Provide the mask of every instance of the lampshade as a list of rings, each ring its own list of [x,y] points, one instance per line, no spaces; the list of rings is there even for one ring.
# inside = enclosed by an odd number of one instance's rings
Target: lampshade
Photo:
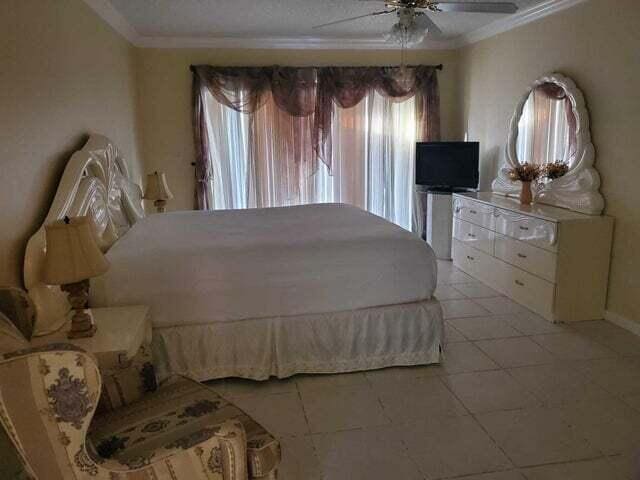
[[[147,175],[147,185],[144,197],[144,199],[157,201],[158,200],[169,200],[173,198],[173,196],[167,184],[165,173],[156,171],[156,172]]]
[[[93,221],[87,216],[67,218],[57,221],[45,226],[46,236],[46,253],[43,271],[43,281],[48,284],[59,285],[75,283],[103,274],[107,271],[109,264],[99,248],[95,238]]]

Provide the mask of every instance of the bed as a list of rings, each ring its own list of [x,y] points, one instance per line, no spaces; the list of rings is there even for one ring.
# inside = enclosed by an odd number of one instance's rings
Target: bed
[[[150,305],[154,330],[153,343],[154,357],[160,377],[177,372],[202,380],[234,376],[259,380],[274,376],[283,378],[299,373],[334,373],[406,365],[437,363],[440,359],[443,331],[441,307],[433,295],[436,284],[436,260],[431,248],[416,236],[387,221],[352,206],[337,204],[211,212],[176,212],[146,216],[142,208],[140,188],[131,181],[125,164],[114,145],[106,137],[92,136],[83,149],[71,156],[45,224],[66,215],[92,215],[98,227],[100,243],[112,265],[106,274],[92,281],[91,306]],[[69,307],[58,287],[44,285],[38,278],[46,241],[42,227],[29,242],[25,258],[25,283],[38,309],[36,334],[45,334],[62,326]]]

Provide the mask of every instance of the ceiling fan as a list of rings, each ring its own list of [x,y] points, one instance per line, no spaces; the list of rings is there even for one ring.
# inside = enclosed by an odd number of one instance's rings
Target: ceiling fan
[[[431,36],[437,37],[442,35],[442,31],[426,13],[455,12],[497,13],[512,14],[518,11],[518,6],[510,2],[443,1],[427,0],[360,0],[361,1],[384,1],[386,10],[376,11],[371,13],[334,21],[312,27],[317,29],[366,18],[392,14],[397,14],[398,21],[387,36],[387,40],[400,43],[403,47],[421,42],[427,33]]]

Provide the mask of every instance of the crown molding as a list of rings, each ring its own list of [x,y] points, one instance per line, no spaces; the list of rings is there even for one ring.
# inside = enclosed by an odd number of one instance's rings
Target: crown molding
[[[135,29],[122,14],[113,7],[109,0],[84,0],[87,5],[91,8],[109,25],[117,32],[132,44],[137,46],[140,41],[140,37]]]
[[[221,49],[225,48],[244,49],[292,49],[341,50],[400,50],[399,46],[383,39],[363,38],[365,39],[343,38],[299,37],[274,37],[252,38],[226,37],[145,37],[141,36],[135,46],[142,48],[155,48],[159,49],[166,48],[202,48]],[[453,48],[453,42],[446,40],[437,41],[431,40],[426,40],[420,44],[410,47],[411,50],[420,50],[424,49],[435,50],[449,49]]]
[[[517,13],[495,21],[470,33],[461,36],[458,40],[458,46],[463,46],[470,45],[494,36],[533,22],[585,2],[586,0],[547,0],[546,2],[521,11]]]
[[[306,49],[329,50],[400,50],[398,45],[388,43],[384,39],[364,38],[360,39],[348,38],[298,37],[258,37],[250,38],[228,37],[178,37],[146,36],[140,35],[124,16],[113,7],[109,0],[84,0],[100,17],[132,44],[140,48],[170,48],[174,49],[189,48],[209,48],[213,49],[224,48],[249,49]],[[427,40],[410,48],[414,50],[443,50],[460,48],[530,23],[582,3],[588,0],[547,0],[546,2],[493,22],[477,30],[455,38],[442,40]]]

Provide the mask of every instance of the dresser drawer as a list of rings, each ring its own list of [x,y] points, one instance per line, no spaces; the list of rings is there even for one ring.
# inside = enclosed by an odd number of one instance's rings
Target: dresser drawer
[[[508,263],[553,283],[557,282],[556,281],[557,255],[555,253],[539,248],[528,243],[516,240],[497,234],[495,235],[495,256],[500,259]]]
[[[491,255],[494,253],[494,243],[495,233],[492,231],[457,218],[455,218],[453,226],[453,234],[454,238],[461,242],[469,245]]]
[[[553,321],[554,317],[553,313],[554,309],[555,285],[504,262],[498,261],[500,265],[502,289],[511,299],[527,307],[547,319]]]
[[[493,284],[496,280],[496,272],[492,265],[497,261],[494,258],[454,238],[452,242],[452,259],[455,266],[473,277],[486,283]]]
[[[454,201],[453,205],[455,217],[488,229],[491,230],[495,230],[495,223],[494,214],[495,208],[491,206],[461,197],[454,197]]]
[[[527,242],[545,249],[553,251],[557,250],[556,239],[557,241],[557,226],[555,223],[501,209],[496,209],[495,222],[495,231],[503,235]]]

